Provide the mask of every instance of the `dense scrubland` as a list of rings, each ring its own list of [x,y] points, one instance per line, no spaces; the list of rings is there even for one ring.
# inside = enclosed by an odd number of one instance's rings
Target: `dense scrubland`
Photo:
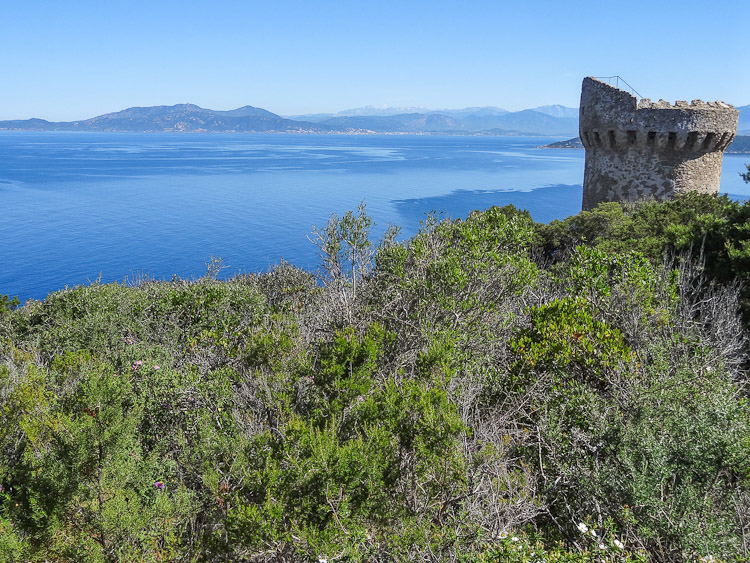
[[[416,237],[399,243],[392,229],[377,246],[370,243],[371,220],[362,208],[330,221],[310,236],[321,249],[321,270],[313,274],[283,263],[266,273],[218,280],[222,261],[214,259],[202,279],[91,285],[58,292],[20,307],[7,297],[0,306],[0,561],[591,561],[747,561],[750,545],[750,414],[747,383],[747,322],[750,317],[750,205],[710,196],[690,196],[666,203],[608,204],[551,225],[535,224],[527,213],[508,207],[477,212],[460,221],[427,217]]]

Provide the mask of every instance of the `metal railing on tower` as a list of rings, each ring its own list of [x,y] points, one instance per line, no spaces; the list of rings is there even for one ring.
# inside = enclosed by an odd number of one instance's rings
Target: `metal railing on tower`
[[[619,89],[628,91],[632,94],[639,98],[644,98],[640,94],[621,77],[617,75],[613,76],[605,77],[593,77],[596,79],[606,83]],[[626,86],[625,88],[621,87],[620,84],[621,83]],[[614,84],[611,82],[614,81]]]

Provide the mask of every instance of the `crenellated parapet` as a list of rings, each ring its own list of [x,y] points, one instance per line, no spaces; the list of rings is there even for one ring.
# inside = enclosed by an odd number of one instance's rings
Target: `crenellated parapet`
[[[718,193],[723,152],[735,137],[739,113],[731,105],[721,102],[705,102],[695,99],[691,104],[681,101],[671,104],[663,100],[656,102],[644,98],[639,101],[630,93],[588,76],[583,82],[579,117],[580,137],[586,151],[584,182],[583,209],[591,209],[603,201],[618,201],[648,198],[666,199],[687,191]]]

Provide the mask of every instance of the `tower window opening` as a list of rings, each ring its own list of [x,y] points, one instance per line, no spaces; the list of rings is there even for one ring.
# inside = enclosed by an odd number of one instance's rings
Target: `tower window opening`
[[[715,139],[716,135],[715,133],[708,133],[703,141],[701,148],[704,150],[707,150],[711,144]]]
[[[594,136],[596,144],[601,147],[602,146],[602,142],[600,134],[598,132],[594,132]]]
[[[668,132],[667,148],[673,149],[675,148],[676,140],[676,132]]]
[[[686,146],[689,149],[693,149],[697,143],[698,137],[698,132],[694,131],[688,133],[687,141]]]
[[[614,130],[609,130],[608,132],[609,144],[610,149],[614,149],[616,145],[615,134]]]
[[[627,136],[629,145],[635,145],[636,143],[636,131],[634,130],[628,130],[627,132]]]
[[[656,132],[654,131],[649,131],[647,135],[647,145],[650,146],[654,146],[656,141]]]

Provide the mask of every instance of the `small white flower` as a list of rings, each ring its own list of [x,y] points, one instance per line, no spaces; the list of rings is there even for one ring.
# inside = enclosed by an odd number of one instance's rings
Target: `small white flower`
[[[327,563],[327,558],[323,556],[319,556],[318,561],[318,563]]]
[[[587,533],[589,529],[588,528],[584,523],[579,523],[577,526],[580,532],[585,534],[586,533]]]
[[[606,550],[607,548],[605,544],[601,543],[598,546],[600,550]]]
[[[505,530],[501,532],[499,536],[501,538],[499,539],[504,539],[508,537],[509,533]]]
[[[614,539],[613,542],[615,546],[619,549],[624,549],[624,544],[620,541],[618,539]]]
[[[591,531],[591,535],[594,537],[598,536],[597,535],[596,531],[592,529]]]
[[[515,536],[514,536],[510,539],[514,542],[520,541],[519,540],[519,538]]]

